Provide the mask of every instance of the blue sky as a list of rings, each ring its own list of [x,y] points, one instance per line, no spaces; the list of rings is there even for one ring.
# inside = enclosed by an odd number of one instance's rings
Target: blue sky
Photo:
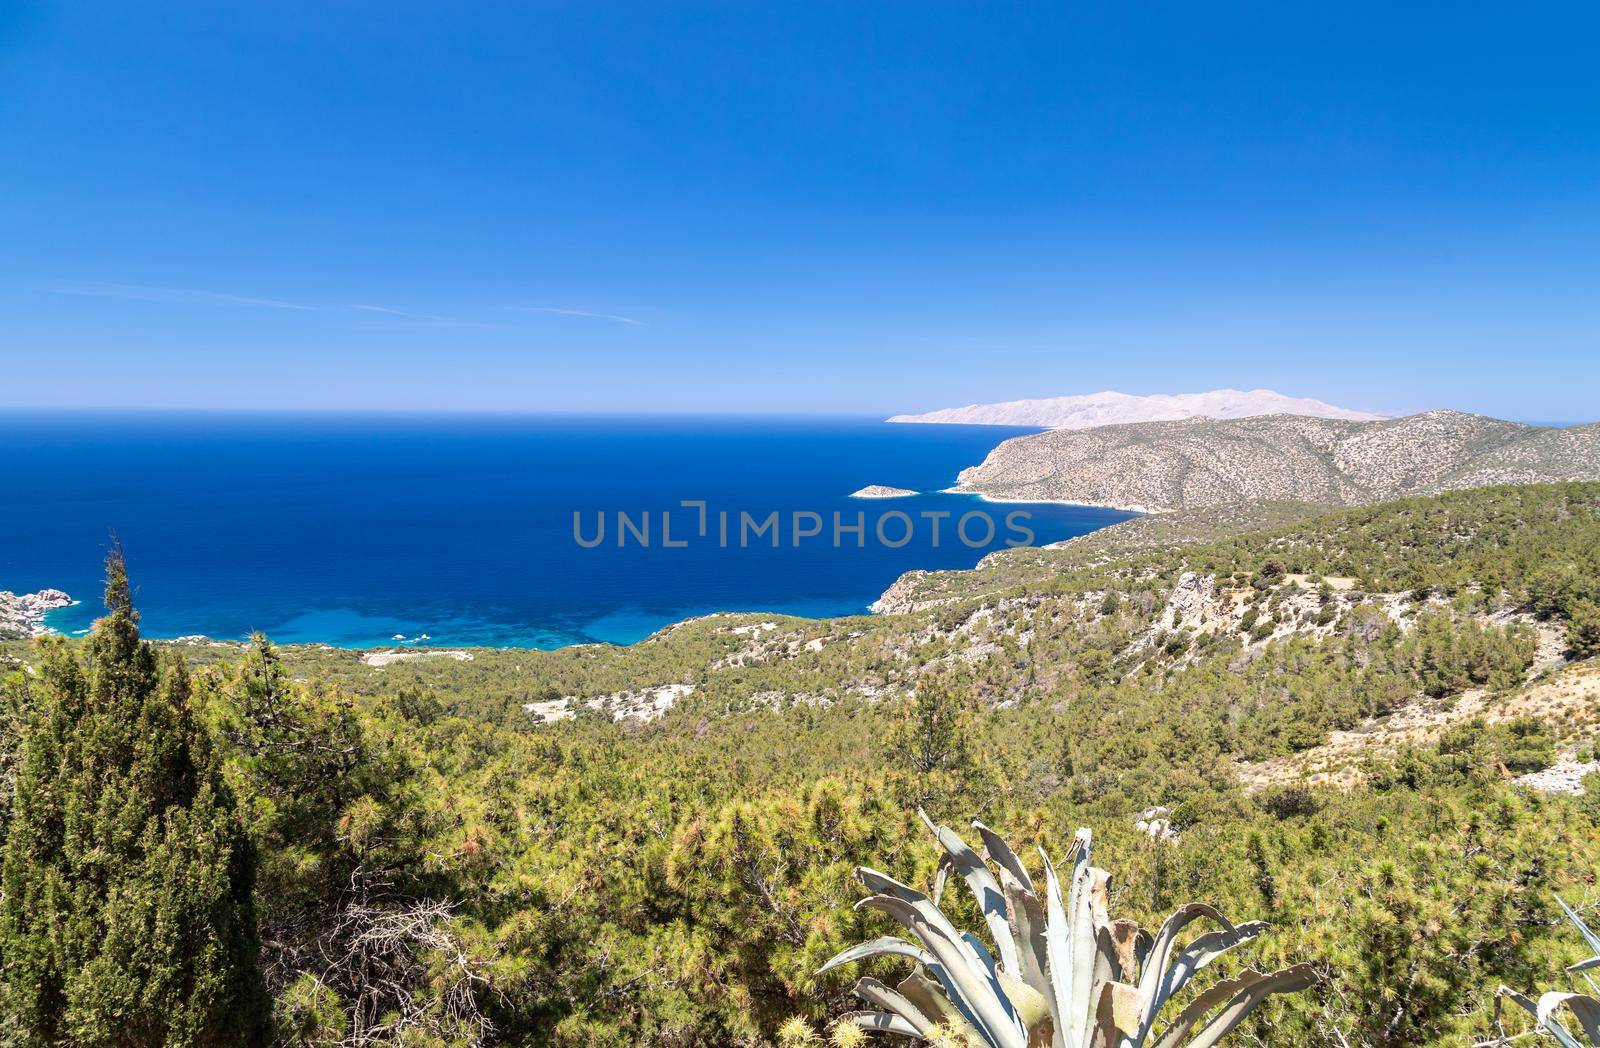
[[[1259,386],[1392,413],[1443,405],[1532,420],[1600,417],[1600,10],[1591,4],[720,3],[34,3],[11,0],[0,16],[0,405],[883,413],[1111,388],[1137,393]]]

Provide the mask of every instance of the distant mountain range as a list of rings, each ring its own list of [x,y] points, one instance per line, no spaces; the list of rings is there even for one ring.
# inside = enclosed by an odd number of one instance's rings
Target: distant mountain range
[[[1224,389],[1203,393],[1139,396],[1110,391],[1084,395],[972,405],[917,414],[902,414],[889,417],[888,422],[1036,426],[1057,429],[1082,429],[1105,425],[1193,418],[1229,419],[1278,414],[1349,420],[1377,420],[1386,416],[1333,406],[1313,399],[1289,397],[1267,389],[1247,391]]]
[[[1563,429],[1527,425],[1443,409],[1391,420],[1361,421],[1280,415],[1222,420],[1203,418],[1149,422],[1033,434],[1002,442],[980,465],[961,471],[958,488],[1006,500],[1055,500],[1156,512],[1264,500],[1285,500],[1350,505],[1492,484],[1600,480],[1600,423]]]

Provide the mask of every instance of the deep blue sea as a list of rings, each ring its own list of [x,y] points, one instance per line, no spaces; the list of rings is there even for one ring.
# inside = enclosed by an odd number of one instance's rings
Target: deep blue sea
[[[766,611],[812,616],[862,612],[900,573],[912,568],[964,568],[1021,533],[1006,526],[1005,514],[1024,511],[1036,545],[1085,533],[1130,516],[1117,511],[1061,505],[990,505],[969,496],[934,494],[891,500],[851,500],[848,493],[871,483],[935,492],[1018,428],[886,424],[856,419],[771,419],[10,413],[0,413],[0,590],[65,589],[81,603],[52,614],[51,625],[67,633],[83,630],[99,611],[101,562],[111,531],[121,536],[147,635],[241,638],[258,629],[282,643],[473,645],[551,647],[587,641],[632,642],[677,619],[717,610]],[[974,511],[992,517],[995,536],[980,550],[955,534],[958,519]],[[778,548],[770,532],[740,535],[741,511],[757,526],[777,512]],[[864,514],[865,536],[832,533],[834,512],[846,528]],[[574,512],[582,539],[593,543],[603,515],[606,540],[589,549],[574,539]],[[878,541],[876,524],[890,510],[906,516],[882,521],[890,546]],[[618,548],[619,510],[635,525]],[[669,515],[674,547],[662,545],[661,514]],[[652,519],[649,548],[636,533],[647,511]],[[987,529],[973,518],[965,537],[981,541]],[[700,537],[700,510],[681,501],[705,501],[706,536]],[[718,533],[721,513],[730,514],[726,546]]]

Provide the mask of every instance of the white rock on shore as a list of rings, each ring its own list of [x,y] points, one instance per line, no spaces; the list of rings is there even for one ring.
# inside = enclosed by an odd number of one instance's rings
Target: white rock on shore
[[[913,490],[877,484],[864,487],[852,493],[850,498],[877,499],[900,498],[918,495],[920,493]]]
[[[44,617],[48,611],[72,605],[76,602],[65,592],[55,589],[45,589],[34,593],[18,595],[8,591],[0,591],[0,635],[17,634],[24,636],[38,636],[51,631],[44,624]]]

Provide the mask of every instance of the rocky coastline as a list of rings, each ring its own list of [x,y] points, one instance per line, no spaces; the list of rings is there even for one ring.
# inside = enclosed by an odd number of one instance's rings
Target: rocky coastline
[[[44,623],[46,613],[55,609],[68,606],[76,602],[66,592],[55,589],[45,589],[38,592],[18,595],[8,591],[0,591],[0,637],[12,636],[31,637],[45,634],[51,631]]]

